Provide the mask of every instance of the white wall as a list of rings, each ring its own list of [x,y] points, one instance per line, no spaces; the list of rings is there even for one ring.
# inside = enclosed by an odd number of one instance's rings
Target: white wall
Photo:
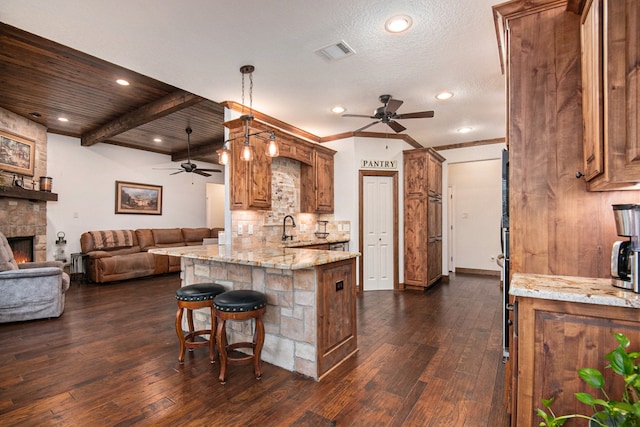
[[[403,198],[403,174],[402,170],[403,160],[402,152],[412,148],[408,143],[398,139],[362,138],[347,138],[347,139],[329,142],[323,145],[338,151],[334,157],[335,177],[335,220],[349,220],[351,224],[351,231],[350,250],[355,251],[359,250],[358,246],[359,240],[359,173],[361,160],[396,160],[398,165],[398,201],[399,217],[398,232],[399,264],[399,280],[401,284],[404,280],[404,264],[403,249],[404,245]]]
[[[210,183],[206,183],[207,213],[206,219],[208,228],[225,228],[225,184]]]
[[[500,239],[501,192],[501,154],[506,144],[486,145],[439,151],[446,159],[443,168],[443,185],[445,193],[448,186],[453,184],[455,193],[454,198],[454,254],[456,267],[485,270],[499,271],[499,266],[490,258],[496,256],[501,252]],[[444,272],[450,268],[447,259],[449,234],[448,211],[447,203],[443,203],[443,250]]]
[[[65,254],[80,252],[80,236],[84,231],[110,229],[162,228],[181,227],[206,227],[206,182],[224,183],[224,173],[214,173],[210,178],[190,173],[171,174],[173,170],[157,170],[153,168],[178,168],[180,163],[170,162],[170,156],[125,148],[108,144],[99,144],[89,147],[81,147],[79,139],[48,133],[47,155],[48,159],[47,174],[53,178],[53,192],[58,193],[58,201],[47,203],[47,259],[53,259],[56,250],[55,241],[58,231],[65,231],[67,243]],[[163,186],[163,202],[162,215],[151,215],[115,214],[115,180]],[[196,162],[200,168],[224,167],[203,162]]]

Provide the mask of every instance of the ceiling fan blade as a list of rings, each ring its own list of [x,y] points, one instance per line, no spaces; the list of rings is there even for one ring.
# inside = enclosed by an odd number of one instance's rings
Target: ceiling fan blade
[[[210,172],[221,173],[222,171],[218,169],[202,169],[198,168],[197,171],[203,171]]]
[[[169,174],[172,175],[178,174],[184,172],[184,170],[182,170]]]
[[[399,133],[407,129],[399,123],[395,121],[392,120],[387,123],[396,133]]]
[[[354,131],[352,132],[355,133],[356,133],[364,130],[380,122],[377,120],[369,124]]]
[[[421,112],[418,112],[402,114],[396,116],[395,119],[401,119],[422,118],[430,118],[434,117],[434,111],[425,111]]]
[[[388,103],[386,105],[385,109],[385,113],[390,114],[394,114],[403,103],[403,101],[401,100],[393,99],[389,99]]]
[[[202,171],[202,170],[197,169],[193,171],[193,172],[202,176],[208,177],[212,176],[210,174]]]
[[[376,117],[368,115],[352,114],[343,114],[342,117],[353,117],[370,118],[374,118]]]

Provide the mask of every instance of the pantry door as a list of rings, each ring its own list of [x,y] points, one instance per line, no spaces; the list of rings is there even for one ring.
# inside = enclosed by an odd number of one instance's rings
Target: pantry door
[[[362,282],[364,291],[381,290],[393,290],[397,280],[396,267],[397,248],[395,228],[395,218],[397,218],[397,175],[390,175],[384,172],[384,175],[362,175],[361,185],[362,209],[361,213],[362,223],[362,246],[363,267]]]

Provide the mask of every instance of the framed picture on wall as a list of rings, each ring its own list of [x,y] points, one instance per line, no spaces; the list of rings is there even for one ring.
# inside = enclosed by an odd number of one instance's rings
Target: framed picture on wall
[[[116,195],[115,214],[137,214],[162,215],[162,186],[127,182],[121,181],[116,181]]]
[[[0,130],[0,170],[17,173],[22,175],[33,176],[34,172],[35,142]]]

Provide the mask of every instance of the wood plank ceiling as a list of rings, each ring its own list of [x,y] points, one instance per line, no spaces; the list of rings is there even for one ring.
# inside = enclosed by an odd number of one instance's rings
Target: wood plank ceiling
[[[193,130],[191,137],[191,159],[214,163],[218,161],[214,151],[222,146],[224,138],[224,108],[219,104],[172,86],[0,22],[0,107],[45,126],[49,132],[79,138],[84,146],[105,143],[170,155],[173,162],[186,159],[187,146],[185,128],[189,125]],[[116,83],[117,78],[129,81],[130,86],[122,86]],[[58,117],[67,117],[68,122],[59,121]],[[159,137],[162,142],[153,142]]]

